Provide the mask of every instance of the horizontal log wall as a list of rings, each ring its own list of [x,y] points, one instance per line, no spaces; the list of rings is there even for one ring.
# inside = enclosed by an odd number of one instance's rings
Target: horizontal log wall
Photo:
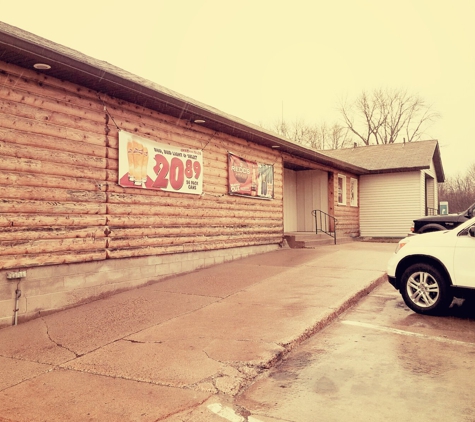
[[[346,172],[339,171],[337,172],[333,172],[330,181],[332,193],[328,196],[333,197],[333,213],[337,220],[337,235],[356,237],[360,236],[359,223],[359,195],[358,198],[358,206],[351,206],[350,201],[350,182],[351,178],[357,179],[357,176]],[[338,175],[344,175],[346,178],[346,205],[338,204]]]
[[[283,234],[282,158],[279,152],[224,134],[97,93],[82,87],[1,62],[0,64],[0,269],[6,269],[100,260],[273,244],[281,243]],[[203,150],[203,196],[120,187],[118,183],[118,133],[120,129],[169,145]],[[228,195],[227,156],[228,151],[249,159],[274,165],[274,181],[275,199],[270,201]]]

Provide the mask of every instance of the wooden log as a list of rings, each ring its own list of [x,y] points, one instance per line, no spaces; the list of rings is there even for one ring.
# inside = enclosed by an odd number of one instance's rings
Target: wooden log
[[[146,215],[169,216],[194,217],[207,218],[224,217],[240,219],[245,219],[272,218],[274,212],[252,210],[252,212],[248,211],[228,209],[209,208],[203,209],[177,209],[174,207],[167,206],[161,207],[146,205],[107,204],[107,215]]]
[[[24,102],[15,102],[7,100],[3,97],[0,103],[0,114],[24,118],[33,120],[37,122],[46,122],[51,125],[61,126],[60,127],[83,131],[87,133],[102,135],[104,132],[104,123],[99,123],[85,119],[85,118],[65,113],[63,108],[61,112],[48,110],[47,108],[43,108],[43,106],[47,100],[43,99],[40,104],[32,106]],[[31,96],[29,100],[33,100],[35,97]]]
[[[0,241],[9,241],[13,242],[27,240],[67,239],[68,238],[104,238],[109,231],[104,227],[100,228],[96,227],[56,227],[52,226],[50,227],[0,227]]]
[[[97,181],[83,178],[65,177],[49,175],[45,175],[32,173],[21,173],[4,171],[0,171],[0,185],[11,186],[18,186],[41,187],[50,189],[55,188],[61,189],[67,187],[75,190],[96,191],[101,189]]]
[[[82,167],[64,164],[58,165],[60,163],[46,162],[36,160],[4,156],[0,155],[0,170],[10,171],[14,172],[31,173],[45,175],[53,175],[75,177],[85,177],[89,179],[93,179],[99,181],[105,181],[106,175],[106,170],[104,169],[91,168],[83,165]]]
[[[105,215],[79,215],[69,214],[63,215],[59,214],[55,215],[29,214],[11,214],[5,213],[0,215],[0,227],[26,227],[30,228],[63,226],[86,227],[106,226],[107,219]]]
[[[257,242],[262,239],[277,238],[281,240],[282,236],[280,235],[276,235],[272,236],[267,233],[255,233],[251,235],[247,234],[238,234],[207,236],[191,236],[165,237],[161,236],[155,237],[150,236],[144,237],[118,238],[113,238],[109,239],[108,246],[109,249],[123,249],[133,247],[152,247],[171,246],[186,245],[198,243],[205,243],[209,244],[218,243],[224,244],[230,242],[249,241]]]
[[[106,169],[107,158],[97,157],[86,155],[84,155],[77,151],[75,153],[56,151],[46,148],[33,148],[4,141],[0,141],[0,150],[3,155],[17,158],[30,159],[45,162],[52,162],[83,167],[91,167],[101,169]],[[80,147],[76,144],[76,148]]]
[[[34,108],[71,116],[73,121],[77,122],[80,118],[80,124],[87,121],[92,128],[100,127],[102,129],[97,133],[103,133],[103,128],[106,121],[105,116],[105,112],[101,106],[97,102],[97,109],[91,108],[93,102],[89,100],[80,104],[73,104],[70,96],[68,101],[64,98],[61,100],[52,96],[51,99],[43,95],[45,92],[45,87],[38,89],[33,88],[33,90],[21,89],[17,86],[9,86],[7,84],[0,86],[0,99],[15,103],[24,104]],[[55,90],[56,94],[59,91]]]
[[[122,215],[107,215],[107,222],[108,226],[112,231],[117,228],[134,227],[142,227],[146,228],[151,227],[169,227],[178,226],[182,227],[187,226],[203,226],[203,221],[202,217],[172,216],[155,215],[151,216],[138,215],[140,216],[130,215],[126,216]],[[273,218],[265,219],[266,218],[257,219],[253,219],[252,223],[265,226],[282,226],[282,221],[278,216],[274,215]],[[243,224],[242,220],[231,220],[226,216],[221,218],[217,217],[213,218],[212,224],[217,225],[229,226],[231,227],[238,226]]]
[[[106,201],[106,193],[99,191],[92,191],[54,188],[56,189],[25,186],[10,186],[4,185],[0,187],[3,199],[22,199],[36,201],[74,202],[105,203]]]
[[[0,213],[17,213],[22,214],[26,213],[45,214],[69,214],[73,215],[84,214],[106,214],[106,204],[102,203],[84,203],[68,202],[42,201],[20,200],[0,198]]]
[[[35,153],[36,149],[45,149],[49,151],[53,150],[54,158],[61,161],[68,162],[72,161],[70,155],[63,156],[64,153],[74,153],[74,155],[96,157],[87,164],[94,167],[105,168],[105,161],[97,160],[106,158],[106,147],[92,144],[59,138],[47,135],[38,134],[0,127],[0,140],[9,145],[18,145],[34,147],[34,149],[31,153]],[[29,153],[28,149],[23,149],[22,152]],[[36,158],[34,156],[29,158]]]
[[[26,132],[70,140],[79,142],[83,142],[105,147],[106,145],[106,140],[103,135],[82,131],[75,129],[62,127],[57,125],[53,125],[49,123],[20,117],[11,115],[0,114],[1,125],[5,129],[15,129]]]
[[[183,236],[187,237],[194,236],[214,236],[223,234],[227,235],[240,234],[257,234],[261,233],[278,234],[282,232],[282,227],[278,225],[260,225],[258,226],[199,226],[194,225],[184,226],[162,226],[123,228],[109,228],[110,231],[109,238],[119,238],[142,237],[149,236],[153,237],[162,236]]]
[[[0,241],[0,256],[9,255],[36,254],[44,253],[46,254],[54,252],[63,252],[68,251],[72,253],[79,251],[105,249],[107,244],[107,238],[66,238],[64,239],[30,240],[4,241]]]
[[[95,251],[76,251],[75,253],[67,252],[60,252],[41,254],[17,255],[8,255],[0,256],[0,269],[4,270],[13,269],[19,269],[40,266],[65,264],[72,263],[80,263],[84,262],[105,260],[107,254],[105,250],[97,250]]]

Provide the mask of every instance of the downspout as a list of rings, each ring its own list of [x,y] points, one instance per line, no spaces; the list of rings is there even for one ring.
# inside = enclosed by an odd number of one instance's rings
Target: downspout
[[[15,292],[15,297],[14,316],[13,325],[17,326],[18,322],[19,300],[21,296],[20,283],[22,279],[26,277],[28,271],[24,270],[17,270],[19,271],[15,271],[7,273],[6,276],[7,280],[18,280],[17,282],[17,286]]]
[[[19,303],[19,299],[21,296],[21,291],[19,288],[20,280],[17,285],[17,289],[15,291],[15,300],[14,317],[14,321],[13,325],[16,326],[18,322],[18,315],[19,307],[18,309]]]

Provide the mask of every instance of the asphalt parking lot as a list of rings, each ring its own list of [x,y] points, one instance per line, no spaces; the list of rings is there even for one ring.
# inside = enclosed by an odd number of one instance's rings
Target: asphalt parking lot
[[[475,309],[472,302],[456,300],[446,315],[439,317],[419,315],[408,309],[397,291],[386,283],[378,287],[330,325],[304,343],[264,378],[256,382],[235,401],[235,409],[244,409],[257,421],[340,421],[344,420],[361,421],[475,421],[473,394],[475,387]]]

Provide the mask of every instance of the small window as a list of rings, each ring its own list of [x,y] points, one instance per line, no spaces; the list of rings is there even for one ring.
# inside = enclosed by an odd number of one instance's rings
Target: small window
[[[346,176],[338,174],[338,204],[342,205],[346,205]]]
[[[358,180],[353,178],[351,178],[350,181],[350,205],[356,207],[358,206]]]

